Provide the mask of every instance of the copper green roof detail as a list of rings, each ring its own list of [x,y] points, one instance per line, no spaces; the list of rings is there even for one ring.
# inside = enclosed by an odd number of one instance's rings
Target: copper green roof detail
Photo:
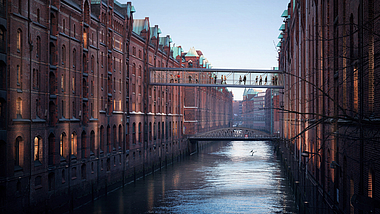
[[[285,24],[282,24],[280,28],[278,29],[281,31],[285,30]]]
[[[175,57],[180,56],[182,55],[182,49],[179,45],[178,47],[172,47],[173,53],[173,58],[177,58]]]
[[[281,41],[279,41],[277,45],[277,47],[281,47]]]
[[[283,34],[281,33],[278,37],[278,39],[282,39],[283,38]]]
[[[162,33],[159,27],[158,29],[158,34],[161,34]]]
[[[202,65],[203,64],[204,56],[202,54],[199,59],[199,64]]]
[[[186,56],[189,57],[193,56],[198,57],[199,57],[199,56],[196,51],[194,47],[190,48],[190,49],[185,56],[186,58]]]
[[[284,11],[281,16],[281,17],[286,18],[288,17],[288,10],[287,9],[285,10]]]
[[[133,7],[135,6],[132,6],[131,11],[132,13],[136,12],[135,8]]]

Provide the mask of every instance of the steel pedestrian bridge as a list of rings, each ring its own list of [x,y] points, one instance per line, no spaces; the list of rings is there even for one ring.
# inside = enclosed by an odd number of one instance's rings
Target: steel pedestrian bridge
[[[195,141],[270,141],[279,139],[279,136],[271,135],[259,130],[240,127],[233,127],[229,128],[224,128],[211,131],[194,135],[188,137],[189,140],[194,142]]]
[[[229,87],[252,88],[263,88],[284,89],[283,72],[279,70],[266,70],[244,69],[215,69],[193,68],[165,68],[151,67],[149,70],[149,85],[175,86],[208,87]]]

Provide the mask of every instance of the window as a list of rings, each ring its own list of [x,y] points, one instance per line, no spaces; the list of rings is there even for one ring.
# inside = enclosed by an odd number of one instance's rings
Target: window
[[[66,141],[65,137],[66,139],[66,134],[64,133],[63,132],[60,136],[59,152],[60,156],[63,157],[64,157],[65,153],[65,148],[66,144],[65,139]]]
[[[140,49],[139,51],[139,55],[138,56],[141,60],[142,56],[142,53]]]
[[[61,51],[62,57],[61,55],[62,58],[61,60],[62,62],[61,61],[62,65],[65,65],[66,59],[66,49],[64,44],[62,47],[62,53]]]
[[[39,36],[38,36],[36,40],[36,58],[39,58],[41,54],[40,52],[41,50],[41,40]]]
[[[22,99],[19,97],[16,101],[16,115],[18,119],[21,119],[22,117]]]
[[[117,132],[116,127],[116,125],[114,125],[113,128],[113,143],[112,144],[113,150],[117,147],[115,146],[119,144],[116,142],[118,142],[117,135],[116,130]]]
[[[16,40],[17,38],[16,44],[17,52],[21,52],[22,44],[22,33],[20,29],[19,28],[17,32],[17,36]]]
[[[20,86],[21,86],[22,71],[21,70],[20,65],[17,65],[17,85]]]
[[[141,121],[138,125],[138,142],[141,143],[142,142],[141,133]]]
[[[64,74],[62,74],[61,77],[61,90],[63,93],[64,89]]]
[[[21,136],[17,137],[15,142],[14,149],[14,165],[17,166],[22,167],[23,165],[23,140]]]
[[[73,52],[73,67],[75,70],[76,66],[76,60],[77,62],[76,53],[76,49],[74,49]]]
[[[103,84],[104,81],[103,74],[101,74],[100,83],[101,83],[101,87],[103,90],[104,82]]]
[[[76,156],[77,156],[77,136],[76,132],[73,132],[71,135],[71,142],[70,147],[71,151],[71,155]]]
[[[371,169],[368,174],[368,197],[371,198],[373,197],[373,191],[374,193],[373,188],[373,182],[374,184],[373,179],[373,175]]]
[[[41,160],[43,156],[42,155],[42,138],[38,136],[34,138],[34,161],[38,161],[42,162]]]
[[[135,56],[136,56],[136,48],[134,46],[132,49],[132,55]]]

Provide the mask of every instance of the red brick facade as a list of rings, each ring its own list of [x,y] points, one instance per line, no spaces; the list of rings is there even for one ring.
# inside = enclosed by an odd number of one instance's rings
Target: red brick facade
[[[318,1],[308,0],[304,1],[292,0],[284,14],[284,24],[279,55],[279,69],[285,72],[285,88],[280,103],[284,103],[284,111],[282,115],[284,144],[280,145],[284,153],[283,157],[291,175],[296,197],[301,209],[313,213],[327,213],[332,210],[339,210],[338,213],[360,213],[360,210],[380,212],[372,203],[378,204],[380,199],[380,168],[378,154],[379,149],[380,87],[380,65],[380,22],[379,18],[380,4],[379,0],[357,0],[353,1],[337,0]],[[361,195],[360,203],[351,203],[352,196]],[[309,155],[302,151],[309,151]]]
[[[170,36],[160,37],[158,26],[150,27],[149,18],[133,20],[134,9],[131,3],[121,4],[115,1],[98,0],[24,1],[9,0],[1,2],[0,10],[0,212],[27,212],[31,207],[35,213],[60,208],[66,211],[123,184],[160,166],[163,162],[188,153],[188,143],[183,137],[185,97],[193,96],[193,91],[187,93],[182,87],[154,86],[148,85],[149,67],[181,67],[181,57],[174,58],[170,46]],[[215,128],[228,125],[230,108],[232,97],[225,89],[196,89],[202,105],[211,97],[220,103],[211,102],[200,115],[201,127]],[[213,108],[217,109],[214,117],[208,116]],[[217,122],[208,123],[207,118]]]

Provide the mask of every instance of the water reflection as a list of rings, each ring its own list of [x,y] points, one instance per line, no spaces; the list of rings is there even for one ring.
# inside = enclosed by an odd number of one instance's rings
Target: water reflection
[[[228,143],[224,142],[215,143],[198,154],[190,157],[186,160],[164,168],[160,171],[112,193],[75,211],[77,213],[197,213],[296,213],[294,202],[280,169],[280,165],[273,153],[273,149],[268,142],[247,142],[236,141]],[[253,155],[249,152],[252,150],[256,151]]]

